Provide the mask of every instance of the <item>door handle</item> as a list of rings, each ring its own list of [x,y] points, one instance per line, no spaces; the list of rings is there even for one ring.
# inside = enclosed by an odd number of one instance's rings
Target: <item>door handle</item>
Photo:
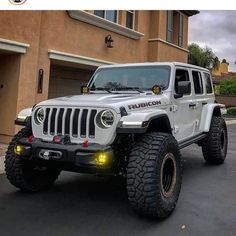
[[[209,104],[206,102],[202,102],[202,104],[203,106]]]
[[[195,108],[197,104],[195,103],[190,103],[189,106],[189,108]]]

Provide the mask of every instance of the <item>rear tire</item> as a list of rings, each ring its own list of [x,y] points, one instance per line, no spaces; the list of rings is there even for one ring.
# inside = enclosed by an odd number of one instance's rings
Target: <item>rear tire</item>
[[[153,218],[166,218],[172,213],[176,205],[180,192],[182,180],[182,166],[181,157],[177,142],[172,135],[163,133],[146,133],[135,146],[131,152],[127,169],[127,191],[129,200],[132,207],[135,211],[143,215]]]
[[[30,192],[35,192],[50,187],[58,177],[60,173],[60,170],[52,169],[45,167],[37,167],[32,161],[28,160],[23,160],[15,154],[14,149],[15,146],[21,138],[29,137],[32,133],[31,129],[23,128],[19,133],[15,135],[15,136],[10,143],[8,149],[6,153],[5,167],[6,175],[11,184],[23,191]]]
[[[217,117],[213,116],[212,118],[210,130],[206,138],[203,139],[202,144],[202,150],[204,158],[207,163],[212,164],[218,165],[224,163],[227,153],[228,140],[227,129],[225,121],[222,117]]]

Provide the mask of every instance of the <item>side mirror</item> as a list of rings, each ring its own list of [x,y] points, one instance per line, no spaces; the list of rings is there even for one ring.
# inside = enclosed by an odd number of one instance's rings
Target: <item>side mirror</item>
[[[177,92],[176,90],[177,94],[176,93],[174,97],[176,98],[180,98],[184,96],[183,95],[192,93],[191,92],[191,85],[190,81],[179,81],[177,85]]]

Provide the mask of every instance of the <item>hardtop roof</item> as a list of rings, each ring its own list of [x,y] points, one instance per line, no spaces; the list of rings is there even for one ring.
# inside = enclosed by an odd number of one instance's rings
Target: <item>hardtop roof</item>
[[[169,66],[174,67],[172,66],[179,67],[185,67],[193,69],[195,69],[203,71],[209,72],[209,70],[205,68],[197,66],[190,64],[178,62],[145,62],[143,63],[134,63],[120,64],[106,65],[98,67],[100,68],[110,68],[127,67],[144,66],[159,66],[157,65]]]

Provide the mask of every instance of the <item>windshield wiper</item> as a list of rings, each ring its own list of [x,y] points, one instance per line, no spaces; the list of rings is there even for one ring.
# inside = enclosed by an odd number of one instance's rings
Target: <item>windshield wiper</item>
[[[140,93],[146,93],[143,91],[138,87],[119,87],[121,88],[116,88],[114,89],[120,91],[125,90],[123,91],[127,90],[136,91]]]
[[[110,89],[101,87],[97,87],[95,88],[91,88],[90,91],[97,91],[95,90],[100,91],[105,91],[109,93],[111,93]]]

